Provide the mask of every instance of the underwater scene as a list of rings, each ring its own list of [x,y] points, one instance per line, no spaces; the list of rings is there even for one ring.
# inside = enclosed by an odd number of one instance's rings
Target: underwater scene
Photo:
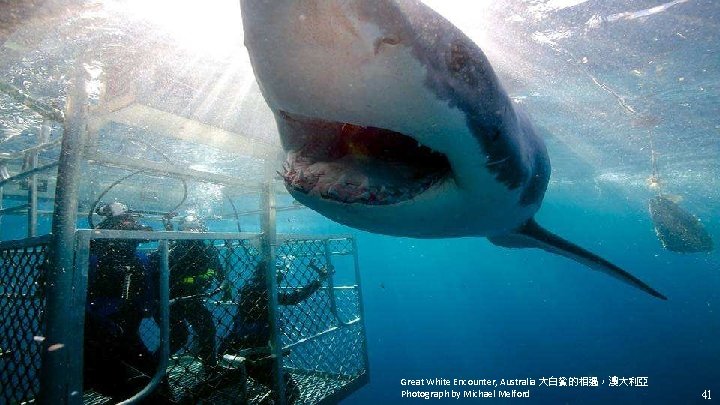
[[[0,404],[369,404],[510,402],[548,404],[708,404],[720,397],[720,103],[720,3],[712,0],[443,0],[212,0],[203,2],[159,0],[10,0],[0,2]]]

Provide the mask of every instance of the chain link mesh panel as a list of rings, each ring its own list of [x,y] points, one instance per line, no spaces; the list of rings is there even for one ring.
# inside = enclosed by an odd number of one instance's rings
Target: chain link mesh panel
[[[176,242],[171,251],[170,258],[171,304],[170,311],[171,357],[168,369],[169,385],[173,400],[189,402],[203,401],[210,403],[244,403],[248,394],[245,368],[234,357],[242,338],[238,333],[239,321],[238,305],[240,292],[252,277],[254,270],[259,264],[260,256],[256,241],[244,240],[198,240],[202,245]],[[266,317],[268,309],[266,305],[257,309],[258,317]],[[218,268],[218,273],[213,277],[207,274]]]
[[[288,274],[279,288],[279,292],[300,288],[319,279],[319,274],[324,270],[335,271],[333,278],[323,281],[321,288],[307,299],[295,305],[281,306],[280,326],[284,346],[290,350],[283,360],[284,368],[299,389],[299,403],[316,403],[331,395],[365,374],[367,369],[365,357],[365,338],[361,319],[358,287],[353,264],[340,267],[332,260],[338,255],[355,255],[352,240],[347,238],[337,239],[324,239],[286,240],[278,249],[278,261],[288,268]],[[328,282],[337,279],[353,280],[353,285],[336,287]]]
[[[33,399],[38,394],[43,330],[43,314],[45,307],[45,300],[40,289],[47,250],[47,242],[38,243],[30,239],[25,246],[19,247],[0,248],[0,403],[7,404],[19,403]]]
[[[366,358],[363,326],[360,320],[359,287],[355,284],[333,287],[330,278],[321,275],[337,267],[336,274],[355,280],[355,263],[334,267],[333,258],[355,255],[351,239],[285,239],[278,247],[272,273],[261,259],[260,239],[181,239],[170,241],[169,263],[170,293],[170,357],[165,378],[152,399],[177,403],[248,404],[273,404],[279,401],[274,392],[275,365],[280,362],[286,403],[305,404],[317,403],[336,393],[366,373]],[[119,351],[131,357],[146,357],[146,363],[154,363],[157,369],[160,340],[157,301],[146,299],[145,305],[134,307],[135,314],[126,315],[132,318],[142,309],[144,320],[131,324],[138,338],[123,341],[126,346],[141,342],[142,347],[124,348]],[[267,274],[277,273],[279,312],[278,323],[282,345],[282,359],[272,358],[270,342],[272,334]],[[157,242],[145,241],[138,250],[137,256],[148,274],[159,274]],[[136,359],[122,357],[120,362],[134,370],[133,380],[143,381],[133,392],[139,391],[153,374],[152,367],[141,367]],[[121,399],[108,392],[102,392],[101,385],[86,385],[85,403],[111,403]],[[97,298],[90,283],[87,296]],[[146,281],[153,288],[157,289],[156,281]],[[112,318],[114,323],[125,319]],[[115,387],[123,382],[115,381]]]

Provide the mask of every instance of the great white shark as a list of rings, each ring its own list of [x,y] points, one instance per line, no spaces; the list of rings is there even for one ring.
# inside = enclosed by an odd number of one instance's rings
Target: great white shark
[[[665,296],[614,264],[540,227],[533,218],[542,202],[550,176],[550,165],[546,148],[525,113],[512,103],[481,49],[460,30],[424,4],[415,0],[240,0],[246,47],[260,90],[274,114],[287,159],[281,173],[290,194],[301,203],[339,223],[375,233],[418,238],[485,237],[498,246],[518,248],[539,248],[574,260],[600,271],[664,300]]]

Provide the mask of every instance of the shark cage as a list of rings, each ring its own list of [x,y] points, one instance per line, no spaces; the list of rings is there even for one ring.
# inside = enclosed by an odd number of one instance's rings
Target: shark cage
[[[0,29],[0,214],[0,404],[91,404],[122,403],[303,404],[336,403],[368,382],[369,375],[356,242],[352,236],[278,233],[278,223],[299,232],[278,219],[287,211],[302,210],[285,191],[271,169],[280,152],[271,118],[256,89],[248,63],[209,64],[199,59],[193,68],[179,67],[173,62],[188,56],[148,40],[137,40],[143,30],[109,38],[114,41],[130,41],[133,46],[100,46],[109,30],[93,30],[94,35],[65,35],[77,25],[47,21],[52,15],[13,22],[18,26]],[[229,83],[237,84],[223,91],[234,99],[213,103],[202,98]],[[202,225],[194,228],[182,222],[195,215],[203,218]],[[270,134],[266,141],[249,136],[255,127]],[[42,32],[47,52],[30,39]],[[154,58],[159,48],[174,56]],[[207,69],[220,69],[223,73],[215,76]],[[180,210],[193,211],[181,219]]]

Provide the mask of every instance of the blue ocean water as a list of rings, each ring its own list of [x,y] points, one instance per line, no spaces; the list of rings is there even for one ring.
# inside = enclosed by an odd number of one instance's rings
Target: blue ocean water
[[[426,400],[401,398],[402,391],[463,389],[402,386],[401,379],[500,379],[564,377],[598,377],[600,387],[530,387],[530,403],[704,403],[706,390],[715,394],[720,383],[720,257],[716,251],[708,254],[677,254],[663,249],[654,233],[646,202],[655,193],[645,183],[651,173],[649,141],[654,140],[665,181],[662,191],[684,196],[681,206],[700,217],[713,238],[720,238],[720,206],[717,193],[718,145],[718,37],[714,27],[720,14],[716,3],[705,1],[582,2],[497,3],[504,20],[490,35],[502,50],[485,49],[514,95],[522,95],[535,121],[548,130],[545,138],[554,168],[551,183],[537,218],[543,226],[625,268],[666,295],[669,301],[660,301],[566,259],[535,250],[512,250],[495,247],[483,239],[423,240],[387,238],[363,233],[359,238],[372,382],[343,403],[412,403]],[[648,387],[608,386],[611,377],[647,377]],[[480,26],[472,12],[452,14],[467,31]],[[524,47],[534,34],[549,40],[534,47]],[[531,8],[548,13],[536,19],[525,18]],[[627,102],[636,113],[622,112]]]
[[[592,211],[573,201],[573,195],[558,195],[551,192],[538,219],[550,228],[623,266],[668,296],[668,302],[660,301],[564,258],[533,250],[513,251],[493,246],[483,239],[461,239],[433,241],[387,238],[362,233],[359,238],[370,364],[371,383],[343,402],[348,404],[417,402],[424,400],[401,398],[402,390],[463,390],[459,387],[402,387],[401,379],[444,378],[451,379],[534,379],[540,385],[540,378],[590,376],[606,383],[598,387],[518,387],[530,390],[530,403],[701,403],[703,391],[715,388],[720,380],[720,317],[718,313],[720,257],[716,254],[683,255],[664,251],[655,237],[645,206],[640,202],[621,204],[609,197],[598,203],[604,208]],[[648,387],[608,387],[611,376],[648,377]],[[715,221],[709,228],[717,240],[719,226]]]
[[[647,195],[632,195],[615,186],[600,186],[579,181],[571,186],[553,181],[537,218],[542,225],[618,264],[666,295],[669,301],[661,301],[567,259],[536,250],[513,250],[494,246],[482,238],[427,240],[389,237],[361,232],[332,223],[310,210],[279,213],[278,232],[324,234],[351,233],[357,236],[370,364],[370,383],[342,402],[352,404],[424,401],[400,397],[403,390],[434,390],[438,388],[401,386],[402,379],[534,379],[537,385],[543,377],[596,377],[605,384],[598,387],[518,387],[530,391],[530,403],[702,403],[704,391],[716,389],[720,376],[720,318],[717,311],[720,281],[720,256],[717,251],[709,254],[679,254],[664,250],[655,235],[647,207]],[[703,213],[705,226],[716,241],[720,239],[718,206],[704,206],[690,195],[681,204],[690,211]],[[612,377],[647,377],[648,387],[608,387]],[[16,230],[21,238],[24,222],[16,217],[7,217],[3,228]],[[234,222],[213,223],[214,230],[233,230]],[[251,231],[258,224],[244,220],[243,224]],[[49,228],[49,221],[42,219],[40,229]],[[462,391],[462,387],[453,386],[441,388]]]
[[[544,135],[555,171],[538,220],[542,225],[622,266],[670,298],[664,303],[572,261],[535,250],[514,250],[495,247],[482,238],[427,240],[385,237],[344,228],[306,210],[279,215],[279,231],[305,233],[353,233],[358,241],[370,365],[370,383],[342,402],[348,404],[417,402],[425,400],[402,398],[402,390],[425,390],[431,387],[401,386],[401,379],[535,379],[555,377],[598,377],[600,387],[530,387],[530,403],[707,403],[702,395],[707,389],[720,398],[720,253],[681,255],[664,250],[655,236],[646,203],[653,194],[645,185],[650,173],[650,139],[659,155],[664,191],[684,196],[681,205],[701,218],[717,245],[720,240],[719,144],[720,67],[718,2],[712,1],[507,1],[493,8],[497,30],[489,34],[484,47],[512,97],[530,111]],[[3,240],[24,237],[25,218],[4,217]],[[477,13],[467,11],[450,17],[471,35],[483,20]],[[648,377],[648,387],[608,387],[612,377]],[[41,217],[38,234],[50,232],[49,216]],[[213,230],[234,230],[234,222],[212,223]],[[182,161],[208,159],[203,149]],[[245,224],[250,232],[260,229],[255,217]],[[118,194],[108,197],[130,200],[135,196]],[[246,201],[243,208],[256,209],[255,201]],[[229,167],[240,163],[217,159]],[[53,206],[45,201],[40,209],[50,210]],[[631,106],[636,113],[629,113],[622,103]]]

